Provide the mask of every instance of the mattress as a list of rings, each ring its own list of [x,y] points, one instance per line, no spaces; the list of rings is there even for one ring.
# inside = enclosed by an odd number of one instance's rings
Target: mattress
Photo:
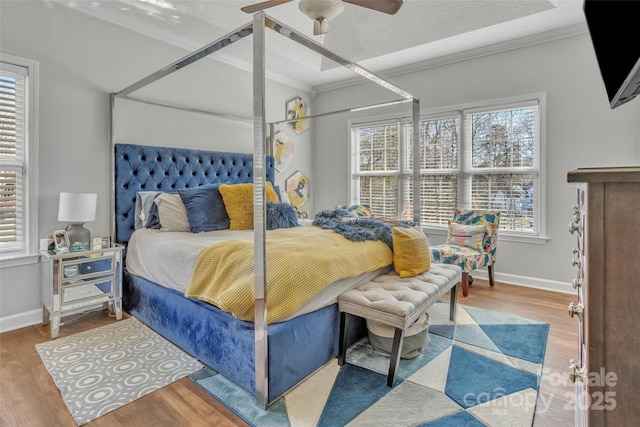
[[[163,232],[159,230],[143,228],[135,231],[130,238],[127,251],[126,264],[128,272],[169,288],[184,293],[189,285],[196,260],[201,250],[210,245],[223,242],[232,239],[244,238],[253,236],[253,230],[232,231],[228,229],[201,233],[181,232]],[[290,316],[286,320],[308,313],[337,302],[337,298],[342,292],[366,282],[390,270],[390,266],[353,277],[336,281],[306,303]],[[267,239],[268,234],[276,231],[267,231]]]

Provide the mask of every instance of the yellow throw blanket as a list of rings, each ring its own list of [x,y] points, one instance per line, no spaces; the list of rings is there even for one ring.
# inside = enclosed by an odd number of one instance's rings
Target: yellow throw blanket
[[[355,276],[391,265],[393,261],[393,251],[382,241],[352,242],[334,231],[312,226],[276,230],[267,232],[266,239],[267,278],[267,322],[271,323],[285,319],[334,281]],[[254,321],[254,258],[253,237],[215,244],[202,250],[197,259],[190,284],[185,294],[212,304],[242,320]]]

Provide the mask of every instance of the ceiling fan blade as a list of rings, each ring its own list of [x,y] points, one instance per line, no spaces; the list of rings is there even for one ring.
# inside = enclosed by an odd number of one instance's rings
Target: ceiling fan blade
[[[262,2],[247,6],[241,8],[242,11],[246,13],[252,14],[268,8],[276,6],[292,1],[293,0],[270,0]]]
[[[344,2],[367,8],[381,12],[393,15],[399,10],[403,3],[403,0],[343,0]]]

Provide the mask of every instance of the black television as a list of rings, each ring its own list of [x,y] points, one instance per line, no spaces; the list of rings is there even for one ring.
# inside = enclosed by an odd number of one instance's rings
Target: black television
[[[589,32],[609,101],[611,110],[630,101],[640,94],[640,0],[585,0],[583,8]]]

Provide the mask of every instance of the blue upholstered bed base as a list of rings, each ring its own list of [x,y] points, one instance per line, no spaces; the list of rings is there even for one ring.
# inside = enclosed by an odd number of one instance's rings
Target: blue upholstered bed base
[[[186,299],[183,294],[127,272],[125,263],[123,286],[123,304],[126,311],[177,345],[249,392],[255,393],[255,341],[253,323],[241,321],[211,305],[195,299]],[[115,202],[116,242],[126,245],[134,229],[135,198],[138,191],[165,191],[174,192],[181,188],[221,182],[252,182],[253,159],[251,154],[226,153],[165,147],[156,147],[127,144],[115,144]],[[269,325],[268,330],[269,385],[268,402],[272,402],[338,354],[339,312],[335,304],[288,321]],[[367,332],[363,319],[353,317],[349,340],[350,344]],[[269,157],[266,164],[268,181],[274,182],[273,158]]]
[[[253,323],[239,320],[211,305],[194,299],[187,299],[180,293],[131,274],[126,274],[124,281],[124,309],[181,348],[251,393],[255,392],[255,343]],[[338,354],[339,314],[336,303],[317,311],[300,316],[288,321],[268,325],[269,388],[268,401],[272,402]],[[366,326],[361,318],[353,317],[350,323],[350,344],[365,334]]]

